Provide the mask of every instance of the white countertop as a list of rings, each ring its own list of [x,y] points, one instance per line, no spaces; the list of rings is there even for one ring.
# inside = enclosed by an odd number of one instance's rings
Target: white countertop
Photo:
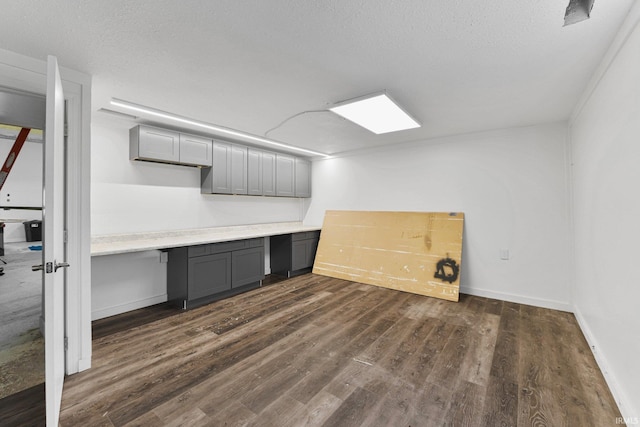
[[[283,223],[275,223],[220,227],[168,231],[148,232],[94,236],[91,240],[91,256],[97,256],[109,255],[186,246],[246,239],[301,232],[321,230],[321,226],[307,226],[299,222],[285,222]]]

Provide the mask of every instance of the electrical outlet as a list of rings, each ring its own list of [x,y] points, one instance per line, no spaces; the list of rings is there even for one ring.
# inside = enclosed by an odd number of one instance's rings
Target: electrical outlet
[[[509,260],[510,258],[510,256],[509,249],[500,249],[500,259],[503,260]]]

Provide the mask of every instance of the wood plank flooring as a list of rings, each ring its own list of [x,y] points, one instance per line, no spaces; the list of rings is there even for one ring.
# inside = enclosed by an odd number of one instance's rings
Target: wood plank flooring
[[[42,383],[23,390],[0,399],[0,426],[6,427],[45,426],[46,411],[45,404],[45,384]]]
[[[161,306],[94,322],[93,368],[67,378],[63,392],[61,426],[430,426],[612,426],[620,414],[572,314],[466,295],[457,303],[325,277],[307,274],[186,312],[174,311]]]

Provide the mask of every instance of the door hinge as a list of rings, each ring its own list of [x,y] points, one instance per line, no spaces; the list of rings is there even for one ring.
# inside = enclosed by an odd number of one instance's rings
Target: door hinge
[[[68,230],[64,230],[63,233],[63,242],[66,243],[68,242]]]
[[[65,336],[64,339],[64,350],[67,351],[68,351],[68,337]]]

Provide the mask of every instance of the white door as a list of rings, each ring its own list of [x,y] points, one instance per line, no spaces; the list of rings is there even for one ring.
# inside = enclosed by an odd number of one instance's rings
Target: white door
[[[44,152],[43,237],[43,263],[45,358],[45,389],[47,426],[58,426],[62,393],[65,371],[64,325],[64,287],[65,283],[64,270],[59,268],[68,266],[65,261],[64,226],[64,188],[65,184],[64,167],[64,118],[65,110],[62,84],[56,58],[49,55],[47,73],[46,117]]]

